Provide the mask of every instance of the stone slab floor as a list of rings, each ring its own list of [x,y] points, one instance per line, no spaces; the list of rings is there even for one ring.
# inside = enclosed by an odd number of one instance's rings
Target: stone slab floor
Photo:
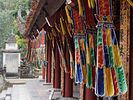
[[[10,96],[8,92],[8,95],[4,98],[6,99],[0,99],[1,100],[50,100],[50,95],[52,96],[52,99],[51,100],[80,100],[78,99],[79,97],[79,88],[74,89],[74,98],[64,98],[61,96],[61,92],[59,91],[54,92],[54,93],[55,94],[51,95],[51,92],[53,89],[51,84],[46,84],[45,82],[38,79],[29,79],[31,80],[25,79],[27,80],[23,79],[24,80],[18,79],[9,79],[11,80],[7,80],[10,81],[10,82],[15,84],[13,86],[10,90],[11,95]],[[5,93],[7,93],[6,91]]]

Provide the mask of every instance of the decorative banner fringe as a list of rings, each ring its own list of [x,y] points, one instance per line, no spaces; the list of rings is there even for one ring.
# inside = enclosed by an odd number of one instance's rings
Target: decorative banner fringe
[[[133,7],[133,1],[131,0],[127,0],[129,4]]]
[[[102,27],[100,26],[98,26],[97,44],[97,67],[96,74],[97,72],[96,79],[96,83],[95,92],[97,96],[113,96],[115,95],[122,94],[126,93],[127,89],[127,86],[125,77],[124,70],[122,66],[122,63],[121,58],[117,41],[114,28],[109,27],[112,25],[108,25],[109,26],[107,27],[103,27],[106,26],[106,22]],[[104,61],[104,66],[102,66],[103,64]]]
[[[114,86],[111,72],[110,68],[106,68],[105,66],[104,70],[104,74],[105,88],[105,96],[113,96],[114,94]]]
[[[79,38],[80,50],[80,55],[81,63],[82,67],[83,79],[84,84],[86,84],[86,60],[85,62],[86,59],[85,50],[86,52],[85,48],[86,50],[85,43],[86,42],[85,38],[81,38],[80,40]]]
[[[72,24],[72,18],[70,17],[69,10],[71,10],[71,8],[68,4],[67,6],[66,4],[65,9],[68,21],[68,23]]]
[[[95,6],[95,0],[88,0],[88,6],[89,8],[93,8],[94,10]]]
[[[64,23],[62,22],[64,22],[62,17],[61,16],[60,21],[61,29],[64,37],[65,33],[66,35],[66,29],[65,31]]]
[[[105,95],[104,86],[104,64],[103,49],[103,39],[102,28],[98,28],[97,41],[97,68],[96,73],[97,73],[96,77],[96,81],[95,92],[97,96],[104,96]]]
[[[86,81],[86,87],[88,88],[92,88],[92,71],[91,62],[90,51],[89,44],[86,39],[86,66],[87,72],[86,76],[87,80],[86,78],[87,83]],[[87,37],[87,39],[88,39],[88,38]]]
[[[94,36],[93,35],[95,34],[89,34],[85,37],[87,37],[86,40],[86,63],[87,75],[86,73],[87,80],[86,78],[87,81],[86,86],[87,88],[91,88],[95,87],[95,69],[96,71],[95,66],[95,60],[94,45]]]
[[[112,40],[115,40],[113,41],[114,45],[114,52],[116,63],[116,69],[117,77],[119,85],[119,91],[121,94],[125,94],[127,91],[127,87],[125,75],[122,63],[120,54],[118,45],[116,36],[115,31],[113,28],[112,33]]]
[[[83,76],[81,63],[80,52],[79,41],[78,37],[74,37],[75,49],[75,83],[79,83],[82,84],[83,80]]]
[[[83,16],[84,8],[82,2],[82,0],[77,0],[79,9],[79,15],[82,16]]]

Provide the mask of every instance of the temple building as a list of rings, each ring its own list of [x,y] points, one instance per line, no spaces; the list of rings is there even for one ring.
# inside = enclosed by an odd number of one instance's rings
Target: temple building
[[[78,89],[78,98],[81,100],[99,100],[106,100],[108,97],[112,100],[132,100],[133,86],[132,78],[133,74],[133,45],[132,41],[133,27],[133,5],[132,0],[53,0],[32,0],[30,12],[26,20],[24,30],[22,31],[24,35],[28,42],[28,47],[27,60],[32,63],[34,60],[38,60],[39,64],[42,68],[42,78],[48,83],[52,83],[54,89],[61,89],[62,97],[75,97],[75,89]],[[21,20],[18,21],[21,23]]]

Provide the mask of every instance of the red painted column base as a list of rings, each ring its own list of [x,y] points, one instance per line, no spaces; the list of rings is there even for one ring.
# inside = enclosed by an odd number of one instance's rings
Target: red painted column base
[[[85,100],[97,100],[97,98],[94,92],[94,90],[86,88],[86,94],[85,92],[86,96],[85,94]]]
[[[74,80],[70,79],[70,73],[65,73],[65,92],[64,97],[73,97],[73,81]]]

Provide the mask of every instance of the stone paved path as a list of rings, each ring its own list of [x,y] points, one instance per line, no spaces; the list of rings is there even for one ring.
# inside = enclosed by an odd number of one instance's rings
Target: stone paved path
[[[43,81],[41,81],[38,79],[29,79],[31,80],[25,79],[20,80],[16,79],[11,79],[7,81],[10,81],[11,83],[15,83],[12,88],[11,96],[11,100],[49,100],[49,96],[50,96],[52,89],[53,91],[52,84],[48,84]],[[61,92],[60,91],[56,92],[54,92],[52,99],[53,100],[80,100],[78,99],[79,97],[79,88],[77,88],[73,91],[75,91],[74,93],[74,97],[77,97],[75,98],[64,98],[61,96]]]

